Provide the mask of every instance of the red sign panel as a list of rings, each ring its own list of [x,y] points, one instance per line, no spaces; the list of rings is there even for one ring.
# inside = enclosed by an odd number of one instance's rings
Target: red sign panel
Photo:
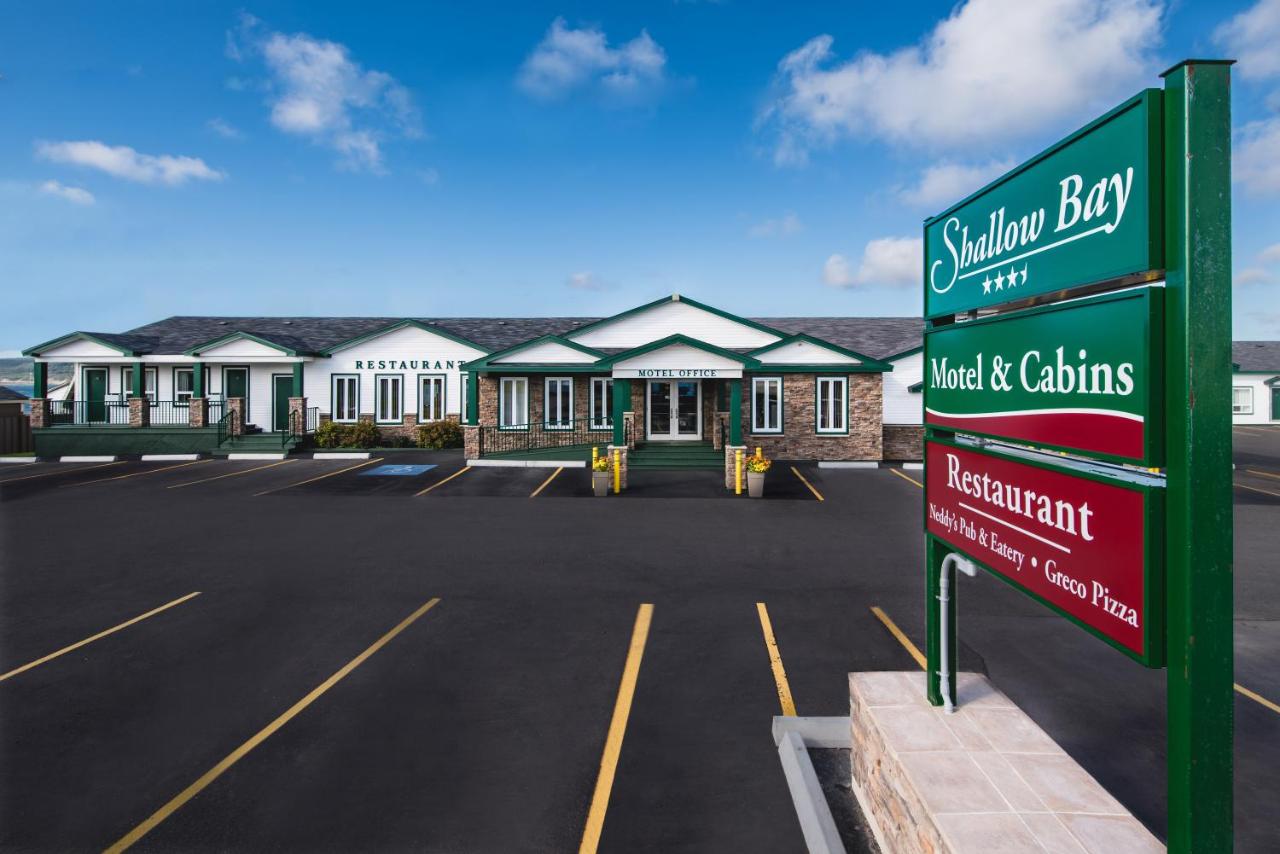
[[[1154,557],[1148,553],[1148,524],[1154,498],[1150,487],[1116,482],[947,443],[929,441],[926,452],[926,528],[929,533],[1147,664],[1155,664],[1162,650],[1151,622],[1159,621],[1160,612],[1147,569]]]

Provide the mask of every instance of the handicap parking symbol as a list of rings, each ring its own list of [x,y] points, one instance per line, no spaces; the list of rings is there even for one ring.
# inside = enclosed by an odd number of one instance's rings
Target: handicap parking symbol
[[[360,473],[367,476],[414,476],[419,475],[436,467],[432,464],[385,464]]]

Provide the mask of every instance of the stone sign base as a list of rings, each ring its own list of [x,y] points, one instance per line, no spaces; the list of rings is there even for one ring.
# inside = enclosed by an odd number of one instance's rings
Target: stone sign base
[[[853,790],[883,850],[897,852],[941,852],[995,854],[1002,852],[1163,852],[1164,846],[1011,701],[979,674],[960,673],[957,679],[958,709],[952,716],[926,702],[923,672],[866,672],[850,674]]]

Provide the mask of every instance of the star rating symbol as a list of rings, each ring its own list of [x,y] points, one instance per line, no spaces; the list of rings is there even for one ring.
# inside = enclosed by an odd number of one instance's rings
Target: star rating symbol
[[[1018,278],[1019,274],[1017,270],[1011,270],[1008,276],[1009,287],[1012,288],[1016,287],[1018,283]]]
[[[995,286],[995,290],[999,291],[1003,290],[1004,282],[1006,277],[1002,274],[1004,273],[998,271],[997,275],[994,280]]]
[[[984,295],[990,294],[992,282],[991,278],[988,276],[984,278],[982,283],[983,291]]]

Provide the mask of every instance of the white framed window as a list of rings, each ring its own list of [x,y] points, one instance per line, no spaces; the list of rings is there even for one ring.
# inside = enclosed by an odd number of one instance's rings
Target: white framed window
[[[782,433],[782,377],[753,377],[752,382],[752,433]]]
[[[590,379],[589,402],[589,423],[590,429],[597,430],[612,429],[613,395],[613,379],[606,377],[594,377]]]
[[[144,395],[151,401],[155,403],[158,374],[158,368],[148,367],[144,369]],[[123,401],[131,397],[132,389],[133,367],[122,367],[121,372],[121,397]]]
[[[359,376],[354,374],[334,374],[332,380],[331,417],[333,421],[343,423],[353,423],[359,420]]]
[[[528,423],[528,380],[524,377],[503,377],[500,381],[499,408],[499,427],[504,428],[526,428]]]
[[[194,368],[176,368],[173,375],[174,385],[174,403],[189,405],[194,391]]]
[[[816,432],[829,434],[846,433],[848,429],[847,418],[848,411],[847,400],[847,377],[816,377]]]
[[[1253,414],[1254,410],[1253,401],[1253,388],[1249,386],[1232,387],[1232,414]]]
[[[446,375],[419,375],[419,422],[439,421],[444,419],[446,407]]]
[[[462,424],[467,424],[469,415],[469,402],[470,374],[463,372],[460,376],[460,416]]]
[[[375,375],[375,420],[380,423],[398,423],[402,422],[403,402],[403,375]]]
[[[573,382],[571,377],[547,377],[544,384],[544,428],[551,430],[567,430],[573,427]]]

